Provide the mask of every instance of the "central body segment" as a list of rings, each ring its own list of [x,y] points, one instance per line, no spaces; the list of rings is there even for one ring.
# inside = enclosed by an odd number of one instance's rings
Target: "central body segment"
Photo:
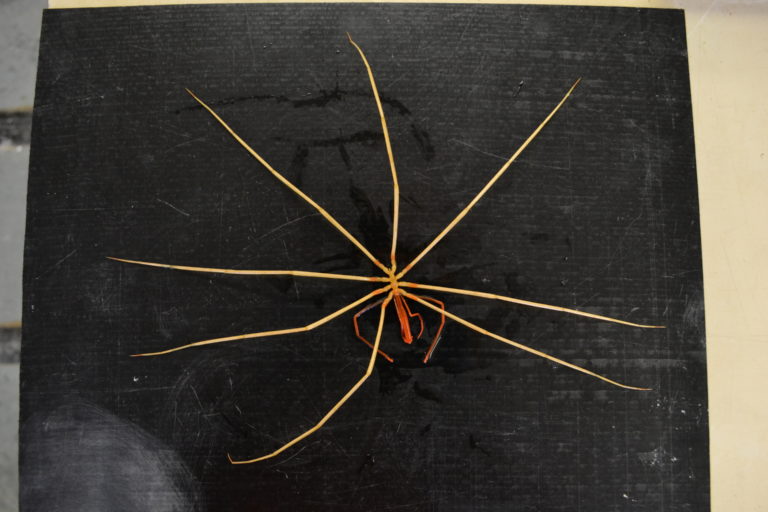
[[[423,333],[424,327],[424,323],[421,315],[417,313],[412,313],[404,297],[399,293],[395,292],[393,298],[397,315],[399,321],[402,340],[407,344],[412,344],[414,337],[410,328],[410,317],[416,317],[419,319],[420,327],[419,332],[416,338],[420,338]]]
[[[419,332],[415,338],[419,338],[422,336],[424,329],[423,317],[417,313],[412,313],[404,296],[399,288],[397,278],[395,274],[395,264],[393,260],[392,268],[388,274],[390,284],[393,295],[393,301],[400,326],[401,338],[407,344],[411,344],[414,339],[410,326],[410,318],[416,317],[419,321]]]

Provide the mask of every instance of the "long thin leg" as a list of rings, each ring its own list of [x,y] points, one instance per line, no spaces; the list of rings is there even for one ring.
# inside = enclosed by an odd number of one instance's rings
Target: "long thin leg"
[[[399,186],[395,163],[385,116],[372,70],[363,51],[347,32],[350,43],[356,48],[362,59],[367,71],[380,118],[385,144],[390,166],[393,182],[393,222],[392,233],[391,258],[391,270],[394,274],[396,270],[396,251],[399,220]]]
[[[479,326],[438,307],[411,294],[403,291],[403,294],[432,309],[462,324],[471,329],[507,344],[541,357],[586,374],[622,388],[628,389],[645,391],[651,389],[630,386],[622,384],[583,368],[537,350],[488,331]]]
[[[186,271],[239,275],[288,275],[298,277],[323,278],[327,279],[352,280],[370,282],[388,282],[389,279],[385,277],[369,277],[329,273],[325,273],[295,270],[243,270],[201,267],[174,265],[133,260],[111,257],[106,258],[116,261],[133,264]]]
[[[273,452],[264,456],[248,460],[235,461],[228,453],[227,457],[232,464],[247,464],[262,461],[274,457],[315,432],[323,426],[341,407],[360,387],[372,373],[377,353],[380,343],[384,322],[386,308],[392,298],[391,290],[389,294],[381,305],[381,309],[377,332],[371,356],[365,374],[358,381],[328,412],[316,425],[282,446]]]
[[[440,324],[434,337],[423,359],[424,364],[426,364],[434,352],[440,339],[443,330],[445,325],[445,305],[443,302],[431,297],[423,296],[418,296],[419,298],[436,304],[442,311],[440,314],[441,319]]]
[[[536,137],[543,128],[561,107],[581,80],[577,79],[561,100],[549,114],[538,126],[509,159],[469,203],[435,238],[424,250],[409,263],[397,274],[396,279],[400,279],[417,263],[447,234],[456,226],[485,194],[505,172],[524,150]]]
[[[190,90],[186,89],[189,94],[219,122],[240,145],[244,148],[265,167],[271,173],[286,186],[297,195],[303,199],[312,206],[330,223],[347,238],[377,266],[386,273],[389,269],[380,262],[351,234],[333,217],[324,209],[276,170],[235,132],[216,112]]]
[[[390,289],[390,285],[380,288],[320,319],[305,326],[271,331],[265,331],[233,336],[204,340],[165,350],[156,352],[136,354],[131,357],[141,357],[162,355],[194,347],[239,340],[266,337],[309,331],[314,329],[328,322],[350,310],[355,308],[372,298],[385,292]]]
[[[370,310],[378,306],[383,303],[384,299],[380,299],[376,301],[367,305],[353,316],[353,323],[355,331],[356,337],[367,345],[373,350],[374,345],[369,341],[361,334],[358,322],[358,318],[365,313]],[[378,350],[379,355],[385,358],[388,362],[393,363],[394,361],[390,356],[381,350]]]
[[[635,323],[604,316],[557,306],[504,296],[483,292],[423,284],[406,282],[399,282],[398,286],[403,287],[459,294],[504,301],[542,309],[552,310],[614,323],[643,328],[665,328],[665,326],[648,325]]]

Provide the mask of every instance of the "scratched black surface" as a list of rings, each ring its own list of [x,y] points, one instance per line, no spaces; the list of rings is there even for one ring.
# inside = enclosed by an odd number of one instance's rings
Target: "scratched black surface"
[[[709,509],[706,377],[698,207],[683,11],[560,7],[429,5],[254,5],[47,11],[44,18],[33,130],[26,253],[22,363],[21,510],[145,510],[700,511]],[[443,296],[452,311],[501,334],[626,383],[654,388],[649,392],[625,391],[449,323],[435,357],[426,368],[417,361],[425,344],[404,345],[391,316],[382,343],[397,363],[378,362],[371,378],[323,430],[271,461],[234,468],[224,456],[261,456],[311,426],[363,374],[369,350],[354,338],[348,315],[310,333],[185,351],[163,357],[136,359],[128,355],[212,337],[304,325],[367,293],[368,284],[300,279],[223,277],[138,267],[107,261],[106,256],[214,267],[308,270],[371,274],[375,269],[354,247],[254,161],[183,90],[188,86],[209,102],[276,167],[325,207],[383,260],[389,243],[391,183],[378,120],[363,66],[344,35],[348,30],[364,48],[376,74],[391,130],[402,190],[400,262],[414,256],[462,207],[554,106],[577,76],[584,80],[559,114],[475,210],[408,276],[414,280],[499,293],[667,327],[663,330],[644,330],[467,297]]]

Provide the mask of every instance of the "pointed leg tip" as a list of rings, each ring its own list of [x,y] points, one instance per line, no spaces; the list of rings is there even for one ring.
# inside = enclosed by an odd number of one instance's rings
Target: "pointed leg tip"
[[[652,391],[652,388],[639,387],[624,385],[622,383],[621,387],[625,389],[636,391]]]
[[[268,455],[253,459],[247,460],[237,460],[233,459],[231,455],[227,452],[227,458],[231,465],[243,465],[250,464],[262,461],[270,458],[274,456],[274,454]]]
[[[230,464],[235,465],[241,465],[248,464],[262,460],[264,458],[260,458],[251,460],[236,460],[228,453],[227,452],[226,457]]]
[[[436,344],[424,355],[423,362],[426,365],[431,359],[431,358],[435,351],[437,344]]]
[[[152,357],[166,354],[175,350],[174,349],[172,349],[158,352],[144,353],[133,354],[129,357]]]
[[[568,90],[564,98],[568,98],[574,91],[580,83],[582,79],[580,76],[571,86]]]
[[[201,104],[203,104],[202,100],[191,90],[189,88],[185,88],[185,91],[196,101]]]

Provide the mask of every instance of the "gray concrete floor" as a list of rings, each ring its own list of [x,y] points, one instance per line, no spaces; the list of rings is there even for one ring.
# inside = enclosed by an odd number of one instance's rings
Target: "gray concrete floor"
[[[0,511],[9,512],[18,511],[18,464],[19,366],[22,262],[31,115],[33,100],[41,14],[47,2],[43,0],[0,0]]]

